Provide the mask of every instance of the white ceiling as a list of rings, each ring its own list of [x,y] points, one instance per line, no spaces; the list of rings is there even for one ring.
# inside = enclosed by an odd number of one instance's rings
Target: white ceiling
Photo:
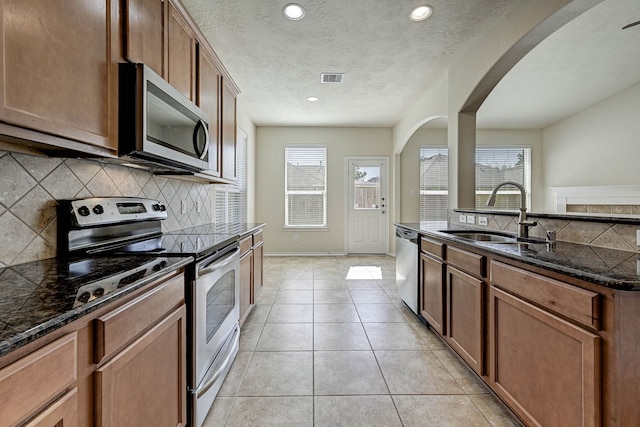
[[[522,0],[427,0],[436,10],[430,19],[419,23],[408,21],[410,8],[423,2],[417,0],[302,0],[297,2],[306,8],[306,16],[300,21],[287,21],[281,11],[288,0],[267,1],[247,0],[182,0],[241,90],[243,108],[257,126],[364,126],[387,127],[395,125],[420,94],[424,93],[435,80],[441,78],[455,56],[472,44],[475,38],[485,32],[511,7]],[[523,60],[495,89],[478,114],[479,125],[486,127],[541,127],[576,111],[640,80],[640,26],[621,31],[621,26],[640,19],[640,0],[606,0],[567,26],[568,37],[552,36]],[[321,72],[345,72],[343,84],[320,84]],[[312,103],[305,100],[310,95],[318,96],[320,101]],[[591,77],[599,77],[600,83],[593,83]]]
[[[640,25],[622,30],[625,25],[640,20],[640,0],[606,0],[567,24],[542,42],[521,60],[501,81],[494,89],[478,111],[477,118],[478,126],[485,128],[544,128],[561,119],[567,117],[640,81]]]

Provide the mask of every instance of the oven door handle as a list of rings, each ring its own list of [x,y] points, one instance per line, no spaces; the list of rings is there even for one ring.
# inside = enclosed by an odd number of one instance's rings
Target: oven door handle
[[[227,355],[226,355],[224,360],[214,372],[212,372],[210,376],[204,380],[202,386],[196,390],[196,398],[199,398],[205,394],[215,383],[226,368],[232,362],[235,357],[235,351],[227,351]],[[237,345],[236,340],[236,336],[239,332],[239,329],[234,329],[233,334],[234,334],[229,344],[229,347],[234,347],[232,346]]]
[[[213,261],[213,264],[209,264],[208,266],[200,268],[198,271],[198,277],[201,277],[205,275],[209,274],[221,268],[226,266],[232,262],[233,262],[233,256],[234,258],[241,249],[237,248],[229,254],[218,260]]]

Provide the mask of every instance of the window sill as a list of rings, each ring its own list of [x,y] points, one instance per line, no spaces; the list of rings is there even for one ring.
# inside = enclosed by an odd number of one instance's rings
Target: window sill
[[[286,232],[289,231],[302,231],[306,232],[323,231],[329,231],[329,228],[325,226],[320,227],[298,226],[283,226],[282,230]]]

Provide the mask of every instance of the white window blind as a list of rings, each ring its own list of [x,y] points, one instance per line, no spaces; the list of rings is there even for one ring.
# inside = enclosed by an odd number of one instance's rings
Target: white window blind
[[[326,167],[327,149],[323,146],[285,146],[285,227],[323,227],[327,226],[326,213]]]
[[[507,181],[514,181],[523,185],[527,193],[527,206],[530,206],[531,170],[530,147],[484,147],[476,149],[476,209],[486,208],[486,203],[493,189],[500,183]],[[435,147],[420,147],[420,221],[439,221],[446,220],[448,216],[448,149]],[[520,206],[520,192],[514,186],[506,186],[498,192],[495,207],[510,210],[517,210]]]
[[[499,184],[506,181],[514,181],[524,186],[527,194],[527,206],[530,206],[531,173],[530,156],[530,147],[494,147],[486,148],[476,148],[476,208],[486,208],[486,203],[493,189]],[[497,209],[516,210],[520,209],[521,199],[520,191],[515,186],[505,186],[499,190],[495,205]]]
[[[420,147],[420,221],[442,221],[447,220],[448,214],[448,148],[432,148]]]
[[[214,220],[216,224],[229,223],[245,223],[247,219],[246,199],[247,195],[247,137],[243,133],[239,131],[236,147],[236,180],[233,184],[217,185],[214,192]]]

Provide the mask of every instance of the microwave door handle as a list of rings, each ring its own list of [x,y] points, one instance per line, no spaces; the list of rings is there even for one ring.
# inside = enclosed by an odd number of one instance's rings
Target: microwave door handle
[[[193,137],[193,143],[194,149],[200,160],[203,160],[207,154],[209,147],[209,135],[207,127],[204,121],[200,119],[197,123],[194,130]],[[204,133],[205,137],[204,142],[204,146],[201,153],[200,147],[198,145],[198,136],[200,132],[200,129],[202,129]]]

